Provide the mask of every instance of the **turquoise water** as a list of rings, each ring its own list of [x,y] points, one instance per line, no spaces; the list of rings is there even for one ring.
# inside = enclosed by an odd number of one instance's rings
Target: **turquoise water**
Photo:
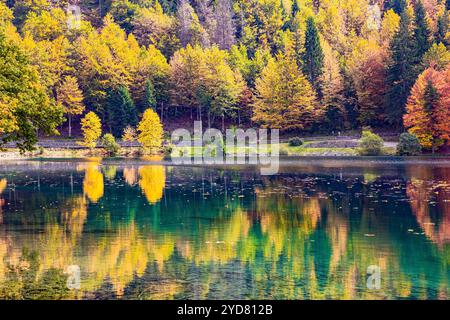
[[[84,161],[29,161],[0,163],[0,298],[35,299],[267,299],[449,299],[450,225],[450,159],[420,160],[415,162],[387,161],[340,161],[326,160],[292,161],[282,164],[279,175],[261,176],[257,168],[247,167],[181,167],[138,161],[88,159]],[[79,289],[67,286],[69,266],[79,266]],[[375,266],[380,273],[380,287],[366,286],[370,275],[369,266]]]

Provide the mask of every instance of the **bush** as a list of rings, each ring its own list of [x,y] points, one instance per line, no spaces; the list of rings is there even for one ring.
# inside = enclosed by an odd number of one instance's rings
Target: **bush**
[[[168,144],[163,147],[163,152],[165,157],[169,157],[171,156],[174,149],[174,145],[172,144]]]
[[[289,155],[289,151],[287,147],[283,145],[283,147],[282,145],[279,149],[279,155],[283,156],[287,156]]]
[[[114,136],[111,134],[106,134],[102,137],[101,142],[102,146],[104,147],[107,152],[109,156],[116,156],[120,149],[120,147],[116,142]]]
[[[402,133],[399,138],[399,142],[397,146],[397,154],[403,156],[411,156],[418,155],[421,153],[422,149],[419,139],[414,135],[406,132],[407,133]]]
[[[367,130],[363,131],[361,139],[359,145],[359,152],[361,155],[372,156],[381,155],[384,143],[383,139],[378,135]]]
[[[303,140],[302,142],[301,138],[297,137],[294,137],[289,139],[289,146],[294,147],[300,146],[303,145]]]
[[[135,129],[131,126],[127,126],[123,131],[122,140],[126,142],[132,142],[136,141],[137,137],[137,133]]]

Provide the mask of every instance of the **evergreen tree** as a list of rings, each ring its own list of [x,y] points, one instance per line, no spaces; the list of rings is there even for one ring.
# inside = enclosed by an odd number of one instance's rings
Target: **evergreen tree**
[[[415,8],[415,26],[414,33],[417,44],[417,53],[419,60],[430,47],[431,45],[431,32],[426,19],[426,14],[425,10],[421,1],[417,1]]]
[[[416,76],[416,68],[418,61],[416,53],[417,49],[413,34],[410,30],[410,19],[407,13],[402,12],[399,30],[394,37],[391,43],[390,49],[392,53],[391,59],[392,59],[391,65],[388,67],[386,80],[387,90],[385,102],[386,113],[388,122],[397,126],[401,126],[401,120],[405,110],[405,104],[411,88],[414,83]]]
[[[407,6],[406,0],[390,0],[385,3],[385,11],[389,10],[390,9],[394,10],[395,13],[399,15],[400,15],[403,13]]]
[[[293,0],[292,3],[291,12],[291,16],[294,17],[296,16],[300,9],[299,7],[298,0]]]
[[[320,78],[323,72],[324,56],[320,43],[319,34],[313,18],[309,16],[307,23],[305,38],[305,50],[303,54],[303,71],[306,77],[316,90],[320,97]]]
[[[146,82],[146,89],[145,104],[145,109],[150,108],[151,108],[154,110],[156,110],[157,104],[154,85],[150,79],[149,78]]]
[[[448,14],[449,13],[445,12],[443,14],[438,17],[436,35],[435,33],[436,42],[441,43],[445,44],[443,45],[447,45],[449,44],[447,40],[446,41],[446,36],[449,30],[448,27],[449,23]]]
[[[128,90],[125,86],[119,86],[119,88],[117,89],[110,90],[107,101],[107,110],[106,108],[107,117],[106,121],[110,130],[117,138],[122,134],[125,127],[129,125],[134,126],[137,124],[137,114],[136,110],[135,105]]]

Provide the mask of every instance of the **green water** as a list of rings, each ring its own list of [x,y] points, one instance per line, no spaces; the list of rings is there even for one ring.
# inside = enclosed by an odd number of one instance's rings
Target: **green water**
[[[450,225],[450,160],[395,162],[312,160],[282,164],[279,175],[261,176],[256,168],[247,167],[209,168],[156,165],[138,161],[106,161],[92,159],[85,161],[0,162],[0,298],[23,299],[280,299],[449,299]],[[66,269],[72,265],[80,266],[80,289],[68,289]],[[367,287],[368,269],[373,264],[380,272],[380,289]]]

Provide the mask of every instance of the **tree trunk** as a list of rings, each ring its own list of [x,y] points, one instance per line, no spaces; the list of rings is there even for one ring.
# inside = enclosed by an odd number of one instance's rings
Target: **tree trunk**
[[[68,129],[69,139],[72,135],[71,134],[72,130],[71,125],[71,116],[69,113],[68,118]]]
[[[211,128],[211,122],[210,111],[208,111],[208,128]]]
[[[222,132],[225,132],[224,115],[223,113],[222,116]]]

